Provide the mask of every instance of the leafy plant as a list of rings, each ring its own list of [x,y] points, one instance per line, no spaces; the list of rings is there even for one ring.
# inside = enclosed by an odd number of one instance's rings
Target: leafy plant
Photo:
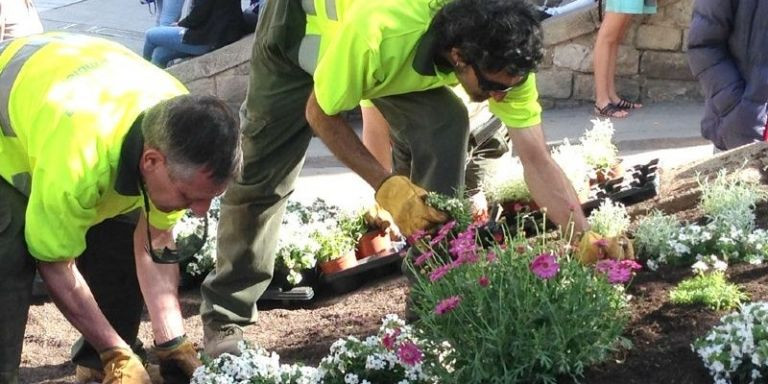
[[[591,212],[587,222],[591,225],[591,230],[605,237],[615,237],[624,234],[627,230],[630,224],[630,220],[625,208],[621,203],[611,201],[610,198],[602,201],[598,208]]]
[[[440,211],[444,212],[458,223],[460,228],[466,228],[472,221],[471,205],[468,200],[440,194],[433,192],[428,192],[426,199],[426,204]]]
[[[679,231],[680,223],[675,217],[667,215],[657,210],[653,210],[646,216],[636,222],[636,226],[634,232],[634,245],[639,254],[650,260],[656,260],[661,259],[666,261],[667,256],[674,255],[674,250],[670,242],[670,240],[676,237]]]
[[[318,262],[326,262],[337,259],[354,250],[356,241],[338,227],[334,227],[324,231],[315,231],[311,236],[318,244],[318,248],[316,256]]]
[[[593,169],[607,172],[613,166],[618,163],[618,149],[612,142],[613,136],[615,131],[612,123],[610,119],[602,120],[600,118],[591,120],[593,125],[591,129],[587,130],[580,139],[580,143],[583,148],[584,159]]]
[[[739,312],[733,312],[721,318],[721,324],[716,326],[703,338],[697,339],[692,346],[694,351],[698,354],[709,371],[715,383],[746,383],[755,384],[764,383],[768,374],[768,302],[757,302],[742,305]]]
[[[215,267],[217,250],[216,244],[218,222],[220,214],[220,198],[217,197],[212,200],[210,208],[207,213],[208,219],[208,232],[206,241],[202,248],[190,259],[180,266],[183,274],[193,277],[201,277],[205,275]],[[178,249],[181,250],[192,246],[196,241],[202,238],[204,230],[204,224],[202,219],[196,217],[188,210],[185,214],[173,228],[173,235]]]
[[[542,236],[529,241],[520,235],[512,238],[508,235],[500,240],[505,246],[494,244],[483,250],[478,241],[482,230],[472,225],[457,234],[453,230],[455,223],[449,222],[434,235],[419,240],[425,250],[408,261],[416,277],[411,292],[414,304],[413,309],[420,319],[417,325],[427,338],[462,347],[447,352],[446,360],[452,362],[454,371],[441,377],[441,383],[555,383],[558,376],[566,375],[578,378],[586,366],[604,360],[626,340],[620,337],[628,318],[625,295],[593,269],[583,265],[564,250],[569,248],[566,241],[548,241]]]
[[[345,233],[351,238],[356,241],[360,239],[360,237],[368,231],[368,227],[365,220],[365,213],[364,209],[359,211],[350,213],[344,212],[339,215],[337,224],[340,230]]]
[[[567,138],[563,143],[552,150],[552,158],[560,167],[573,186],[577,194],[582,200],[586,200],[589,196],[589,183],[591,166],[585,160],[584,146],[571,144]]]
[[[487,199],[491,202],[500,203],[516,201],[531,201],[531,196],[524,178],[522,165],[518,158],[513,158],[511,164],[503,168],[495,178],[490,178],[484,181],[483,191],[485,191]]]
[[[706,179],[699,179],[701,194],[700,206],[706,215],[721,228],[730,230],[732,227],[744,232],[749,232],[753,230],[755,225],[755,217],[754,210],[756,202],[765,197],[756,184],[729,178],[724,170],[720,170],[713,181]]]
[[[717,311],[735,308],[748,298],[741,288],[737,285],[727,281],[724,273],[720,271],[698,274],[691,278],[681,281],[670,293],[670,298],[673,304],[680,305],[685,305],[702,304],[709,308]]]

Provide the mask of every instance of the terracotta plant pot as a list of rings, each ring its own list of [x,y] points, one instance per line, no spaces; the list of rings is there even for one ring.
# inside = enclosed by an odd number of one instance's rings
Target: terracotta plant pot
[[[324,274],[330,274],[342,271],[357,266],[357,260],[354,251],[350,251],[339,257],[335,259],[328,261],[320,263],[319,266],[321,270]]]
[[[389,234],[384,231],[377,231],[368,232],[361,236],[357,244],[357,259],[360,259],[371,256],[380,256],[389,253],[392,247]]]
[[[534,212],[539,210],[539,206],[532,200],[527,201],[509,201],[501,203],[502,208],[504,212],[508,213],[513,214],[520,212]]]
[[[602,170],[597,170],[595,173],[596,178],[595,183],[597,184],[602,183],[606,181],[616,179],[624,176],[625,170],[624,172],[623,164],[621,160],[616,163],[606,172]]]

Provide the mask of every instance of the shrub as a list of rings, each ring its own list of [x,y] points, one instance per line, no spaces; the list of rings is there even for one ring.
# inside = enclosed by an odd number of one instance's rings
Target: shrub
[[[602,201],[598,208],[593,211],[588,218],[588,222],[591,226],[591,230],[605,237],[615,237],[625,233],[629,226],[630,220],[625,208],[621,203],[613,202],[609,199]]]
[[[699,355],[716,383],[748,383],[752,384],[765,383],[768,372],[768,303],[764,302],[749,303],[742,306],[739,312],[731,313],[721,318],[721,324],[716,326],[703,338],[697,339],[692,346],[694,351]]]
[[[720,170],[712,182],[707,179],[699,180],[701,191],[701,197],[700,206],[704,212],[713,222],[718,224],[719,232],[724,232],[733,229],[748,233],[754,229],[755,216],[754,211],[755,203],[764,197],[756,184],[732,179],[727,177],[725,170]]]
[[[647,259],[658,261],[665,263],[668,257],[674,257],[676,254],[669,240],[676,238],[678,232],[680,227],[680,223],[675,217],[666,215],[656,209],[649,214],[637,222],[634,232],[634,245],[639,254]]]
[[[738,285],[731,283],[726,280],[725,274],[721,271],[705,273],[698,274],[691,278],[681,281],[670,293],[670,298],[673,304],[680,305],[686,305],[701,304],[713,310],[729,310],[737,307],[748,298]]]
[[[441,378],[441,382],[452,383],[554,383],[560,374],[579,378],[586,366],[603,360],[625,340],[620,337],[628,318],[624,294],[591,268],[583,265],[561,250],[565,248],[565,242],[548,244],[542,237],[529,241],[521,237],[504,239],[504,248],[497,244],[486,250],[477,246],[478,229],[472,226],[455,236],[450,229],[441,228],[435,236],[421,241],[430,248],[409,263],[417,276],[411,290],[414,312],[421,318],[417,325],[429,339],[446,342],[456,348],[447,353],[446,359],[453,364],[455,370]]]

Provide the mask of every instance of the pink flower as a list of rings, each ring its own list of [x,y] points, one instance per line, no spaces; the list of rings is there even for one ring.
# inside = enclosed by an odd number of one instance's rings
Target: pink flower
[[[556,275],[559,270],[559,265],[556,260],[555,256],[549,253],[542,253],[535,258],[530,264],[530,268],[534,274],[538,277],[542,279],[548,279],[552,278]]]
[[[430,273],[429,277],[431,282],[435,282],[443,277],[451,270],[457,266],[452,263],[453,264],[446,264],[438,267]]]
[[[483,287],[487,287],[488,286],[490,282],[487,276],[481,276],[478,280],[478,284]]]
[[[397,338],[400,334],[401,333],[399,328],[393,330],[386,333],[381,339],[382,344],[387,350],[391,350],[394,348]]]
[[[442,315],[449,312],[453,310],[458,306],[461,301],[461,297],[456,295],[457,296],[452,296],[442,300],[437,304],[434,310],[437,315]]]
[[[431,250],[427,250],[416,258],[414,262],[415,266],[420,266],[425,263],[428,259],[432,257],[433,253]]]
[[[419,229],[415,231],[412,234],[406,238],[407,242],[412,245],[416,244],[420,239],[424,237],[427,233],[425,230]]]
[[[487,261],[490,263],[492,263],[496,261],[497,260],[497,256],[494,251],[489,251],[486,256]]]
[[[643,268],[640,264],[633,260],[626,259],[626,260],[619,261],[622,266],[622,267],[627,268],[633,270],[639,270]]]
[[[421,362],[423,358],[423,353],[419,347],[414,343],[410,341],[404,341],[399,347],[397,351],[397,355],[400,361],[406,365],[413,366]]]
[[[515,247],[515,252],[517,252],[519,254],[524,254],[527,250],[527,245],[525,244],[517,244]]]
[[[633,271],[641,269],[641,266],[633,260],[624,260],[620,261],[612,260],[601,260],[596,264],[595,269],[600,273],[604,274],[611,284],[620,284],[627,283],[632,277]]]
[[[438,231],[434,238],[430,241],[430,245],[434,246],[442,241],[451,231],[457,224],[455,219],[444,224]]]

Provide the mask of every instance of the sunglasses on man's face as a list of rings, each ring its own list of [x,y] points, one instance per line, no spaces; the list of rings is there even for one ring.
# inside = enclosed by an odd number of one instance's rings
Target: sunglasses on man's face
[[[202,238],[195,236],[191,236],[188,240],[187,246],[180,249],[170,249],[165,247],[161,250],[157,250],[152,248],[151,236],[149,218],[149,201],[148,196],[143,185],[139,185],[144,199],[147,239],[147,244],[146,249],[155,263],[162,264],[175,264],[183,262],[189,259],[199,252],[203,247],[207,239],[208,231],[208,217],[207,213],[204,218],[204,228]]]
[[[499,92],[506,93],[511,91],[525,82],[528,78],[528,74],[526,74],[520,78],[521,79],[511,86],[504,84],[486,78],[475,64],[470,64],[474,71],[477,79],[478,85],[483,91],[488,92]]]

